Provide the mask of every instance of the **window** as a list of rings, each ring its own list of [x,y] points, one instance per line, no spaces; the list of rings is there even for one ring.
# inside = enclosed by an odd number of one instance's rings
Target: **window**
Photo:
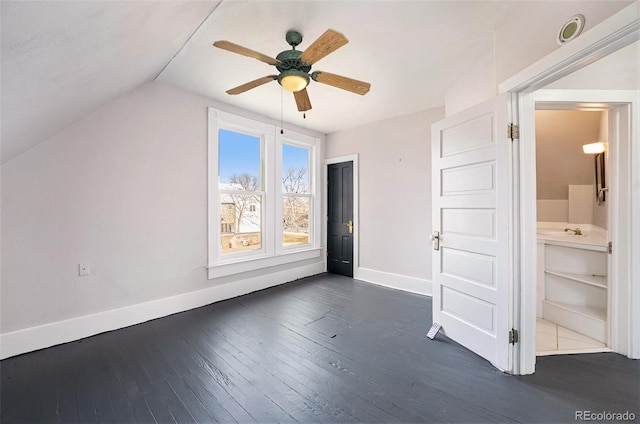
[[[209,278],[232,274],[320,256],[320,204],[315,198],[320,191],[320,178],[316,173],[320,172],[319,139],[289,131],[281,136],[273,126],[209,108]]]
[[[309,184],[309,168],[310,152],[309,148],[296,146],[288,144],[282,144],[282,190],[283,212],[282,216],[283,226],[283,246],[290,246],[310,243],[310,212],[312,205],[311,201],[312,197]]]
[[[219,199],[221,206],[221,223],[226,225],[225,230],[231,229],[220,234],[221,255],[258,250],[262,248],[262,225],[261,206],[264,202],[265,193],[263,187],[261,167],[262,159],[261,139],[257,136],[249,135],[224,129],[218,129],[218,181]]]

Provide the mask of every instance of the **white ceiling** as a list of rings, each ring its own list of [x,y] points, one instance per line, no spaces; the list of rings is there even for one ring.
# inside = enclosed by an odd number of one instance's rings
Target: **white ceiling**
[[[0,80],[2,159],[4,163],[118,97],[156,78],[195,93],[277,119],[280,117],[281,88],[275,81],[237,96],[228,96],[225,90],[254,79],[276,73],[274,68],[256,60],[211,47],[214,40],[226,39],[271,56],[289,48],[284,38],[287,29],[298,29],[305,37],[298,49],[303,50],[329,27],[343,33],[351,42],[315,64],[312,70],[323,70],[370,82],[372,86],[368,95],[360,96],[312,81],[308,89],[313,108],[303,120],[290,93],[284,92],[284,121],[326,133],[444,105],[444,93],[475,60],[487,54],[487,45],[495,47],[496,79],[517,71],[556,48],[555,36],[562,23],[577,12],[587,16],[587,30],[632,2],[631,0],[504,1],[486,0],[464,1],[443,0],[277,1],[140,1],[0,1],[1,26]],[[509,63],[502,63],[497,56],[504,50],[509,52]]]

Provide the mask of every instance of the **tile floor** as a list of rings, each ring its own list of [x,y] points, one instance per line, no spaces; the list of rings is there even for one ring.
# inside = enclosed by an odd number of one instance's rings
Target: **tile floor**
[[[605,344],[541,318],[537,318],[536,333],[536,352],[537,356],[541,356],[559,354],[586,353],[610,351]]]

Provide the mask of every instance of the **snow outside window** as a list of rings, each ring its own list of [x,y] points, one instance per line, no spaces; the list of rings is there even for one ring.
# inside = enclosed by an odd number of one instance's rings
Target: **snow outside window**
[[[289,131],[281,136],[274,126],[210,108],[209,113],[209,278],[237,273],[320,256],[320,204],[316,199],[320,192],[319,139]]]

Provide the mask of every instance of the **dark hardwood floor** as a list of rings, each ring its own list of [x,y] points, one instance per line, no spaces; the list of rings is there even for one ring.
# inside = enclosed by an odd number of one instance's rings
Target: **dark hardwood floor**
[[[640,422],[640,363],[612,353],[540,357],[535,376],[517,377],[502,374],[485,361],[443,336],[431,341],[424,336],[431,324],[431,299],[330,274],[324,274],[87,339],[15,357],[1,361],[1,423],[113,423],[310,422],[333,423],[358,422],[474,422],[575,422],[575,411],[610,412],[632,412]]]

